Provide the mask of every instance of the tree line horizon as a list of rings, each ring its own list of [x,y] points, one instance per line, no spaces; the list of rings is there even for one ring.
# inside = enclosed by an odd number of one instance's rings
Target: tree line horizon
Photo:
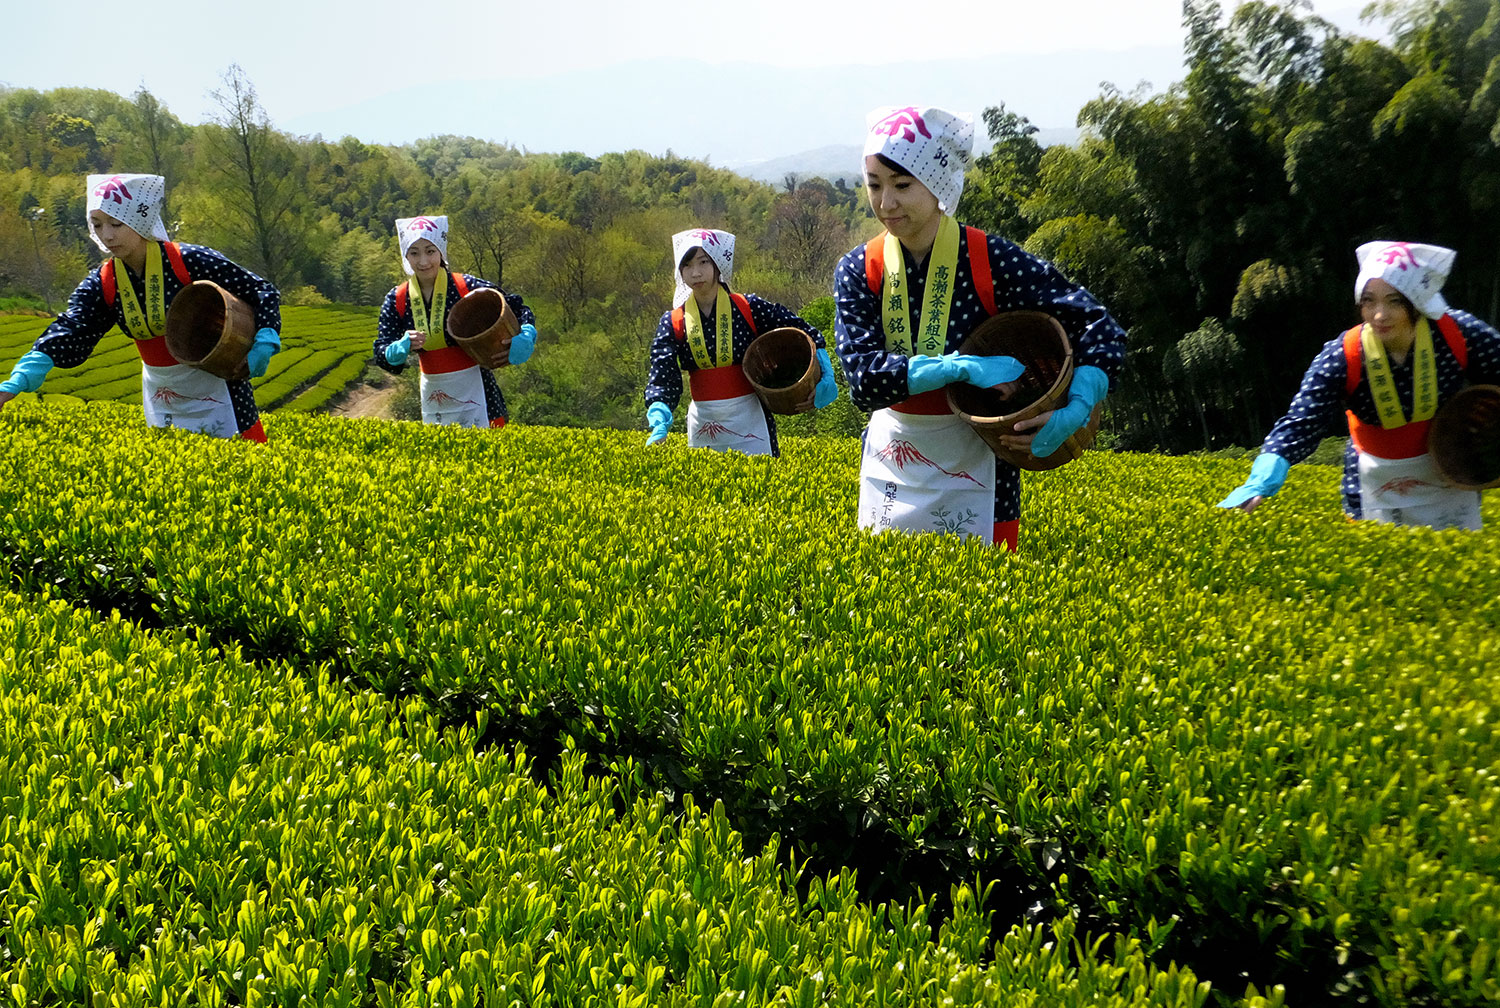
[[[1183,2],[1185,79],[1160,92],[1107,86],[1079,112],[1077,144],[1040,147],[1035,126],[999,101],[978,115],[993,145],[971,169],[957,215],[1047,259],[1100,298],[1130,332],[1128,367],[1107,401],[1106,442],[1120,448],[1174,452],[1254,446],[1286,406],[1304,369],[1322,344],[1353,322],[1354,247],[1377,238],[1430,242],[1459,250],[1447,299],[1493,322],[1500,308],[1500,78],[1500,0],[1396,0],[1371,6],[1389,41],[1347,35],[1297,1],[1241,3]],[[831,339],[833,268],[841,254],[880,231],[859,190],[819,178],[787,178],[779,188],[669,152],[537,153],[470,137],[434,136],[397,146],[293,136],[275,129],[241,68],[225,70],[209,122],[185,125],[143,87],[127,98],[105,90],[0,88],[0,308],[57,309],[98,258],[84,225],[84,174],[148,170],[168,177],[166,220],[175,239],[215,247],[276,283],[290,304],[376,304],[403,278],[392,222],[418,212],[450,215],[450,264],[523,294],[539,316],[538,365],[508,375],[507,396],[522,422],[639,428],[648,343],[671,292],[670,234],[691,226],[721,227],[739,236],[736,286],[799,309]],[[846,407],[789,425],[787,433],[857,434],[863,417]]]

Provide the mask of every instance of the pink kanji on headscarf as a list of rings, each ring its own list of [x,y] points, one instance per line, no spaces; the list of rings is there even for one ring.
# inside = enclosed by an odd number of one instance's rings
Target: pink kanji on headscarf
[[[1388,265],[1396,265],[1403,271],[1416,266],[1416,261],[1409,243],[1391,243],[1378,257]]]
[[[448,230],[448,217],[444,215],[425,216],[420,215],[412,218],[397,219],[395,223],[400,249],[402,266],[408,276],[415,274],[406,257],[408,250],[416,241],[425,239],[433,243],[447,264]]]
[[[929,189],[936,198],[942,212],[951,215],[955,212],[964,185],[964,175],[972,160],[973,125],[969,117],[935,107],[893,106],[879,108],[869,113],[866,139],[861,157],[861,178],[864,173],[863,159],[871,155],[882,156],[899,165]]]
[[[909,143],[914,142],[918,133],[930,140],[932,136],[923,118],[915,107],[908,106],[892,112],[873,127],[872,132],[883,133],[888,136],[894,136],[899,130],[904,140]]]
[[[727,287],[731,286],[732,279],[735,236],[727,231],[712,229],[698,228],[679,232],[672,237],[675,286],[672,304],[674,308],[685,304],[692,291],[681,277],[681,262],[688,252],[695,248],[702,248],[719,269],[721,282]]]
[[[92,218],[87,215],[97,210],[129,227],[148,240],[165,242],[169,236],[161,217],[161,208],[165,194],[165,180],[161,175],[124,173],[90,174],[86,180],[86,220],[90,236],[98,247],[108,255],[109,250],[98,236]]]
[[[99,197],[101,202],[111,199],[115,204],[120,204],[127,200],[133,199],[122,176],[116,175],[105,182],[96,187],[93,194]]]

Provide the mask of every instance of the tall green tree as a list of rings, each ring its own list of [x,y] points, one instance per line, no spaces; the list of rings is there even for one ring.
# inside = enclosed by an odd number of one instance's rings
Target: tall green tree
[[[300,248],[304,224],[297,212],[298,192],[294,153],[286,138],[275,131],[244,69],[233,63],[221,78],[222,86],[210,94],[218,108],[212,125],[207,128],[206,145],[221,193],[220,205],[224,213],[223,225],[238,240],[234,243],[249,265],[280,286],[288,286],[296,279],[290,263]]]

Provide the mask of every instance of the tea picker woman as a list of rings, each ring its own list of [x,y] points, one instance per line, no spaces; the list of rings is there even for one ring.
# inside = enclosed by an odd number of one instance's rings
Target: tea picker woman
[[[973,126],[969,118],[938,108],[877,108],[869,117],[862,167],[870,208],[887,230],[841,258],[835,277],[837,351],[848,376],[854,405],[873,413],[865,431],[857,521],[863,529],[947,532],[1017,547],[1020,515],[1020,472],[1000,459],[948,405],[946,386],[963,382],[1007,391],[1023,369],[1013,358],[958,354],[960,344],[987,316],[1010,310],[1036,310],[1055,317],[1069,336],[1076,364],[1067,405],[1018,424],[1004,444],[1045,458],[1085,424],[1125,359],[1125,332],[1089,292],[1065,279],[1053,266],[1000,237],[957,223],[954,216],[971,156]]]
[[[227,380],[177,361],[165,346],[166,311],[178,293],[192,281],[214,281],[250,307],[257,330],[247,356],[251,377],[262,376],[272,355],[280,348],[280,297],[276,287],[209,248],[170,241],[160,214],[166,180],[155,174],[90,175],[87,180],[87,224],[91,238],[109,258],[82,281],[70,297],[68,307],[48,327],[0,387],[0,408],[20,391],[36,391],[52,367],[74,368],[85,362],[100,339],[116,324],[133,339],[142,361],[142,401],[147,424],[156,427],[177,427],[213,435],[266,441],[249,380]]]
[[[780,327],[796,327],[813,339],[821,377],[800,407],[822,408],[837,399],[837,387],[821,333],[786,307],[753,294],[741,295],[732,291],[735,236],[722,230],[692,229],[672,236],[676,283],[672,309],[662,315],[651,345],[645,399],[647,404],[648,446],[665,440],[682,393],[682,371],[687,371],[692,398],[686,420],[689,445],[723,451],[732,449],[748,454],[779,454],[774,418],[752,389],[742,367],[745,351],[758,334]]]
[[[1479,492],[1454,487],[1442,476],[1427,449],[1428,435],[1436,410],[1469,383],[1500,383],[1500,333],[1470,313],[1449,307],[1441,292],[1457,255],[1451,249],[1425,244],[1375,240],[1355,251],[1360,269],[1353,289],[1363,322],[1329,341],[1309,366],[1288,411],[1271,429],[1246,481],[1217,505],[1250,512],[1281,489],[1291,465],[1306,458],[1322,439],[1346,421],[1350,437],[1342,483],[1343,508],[1349,517],[1386,523],[1478,530],[1481,526]]]
[[[395,374],[403,372],[415,352],[420,372],[419,387],[423,422],[434,424],[499,428],[507,424],[508,410],[492,370],[475,362],[464,349],[449,343],[445,331],[448,313],[466,293],[479,288],[497,288],[493,283],[468,274],[450,272],[447,264],[448,222],[447,216],[419,216],[395,221],[404,270],[411,279],[388,291],[380,312],[373,356],[380,367]],[[518,294],[504,293],[504,299],[521,327],[509,344],[508,364],[524,364],[534,350],[536,335],[533,313]]]

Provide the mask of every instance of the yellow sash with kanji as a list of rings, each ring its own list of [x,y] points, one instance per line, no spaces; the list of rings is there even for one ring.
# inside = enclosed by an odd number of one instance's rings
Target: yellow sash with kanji
[[[924,299],[915,340],[909,329],[904,257],[900,241],[888,232],[884,236],[884,270],[882,314],[887,350],[909,356],[916,354],[936,356],[944,352],[958,263],[960,228],[954,218],[944,215],[928,259]]]
[[[707,349],[705,336],[696,296],[690,296],[684,307],[685,337],[694,360],[701,370],[733,364],[733,341],[731,311],[731,300],[726,289],[721,284],[715,302],[716,335],[715,354],[711,360]]]
[[[1392,429],[1404,426],[1408,423],[1429,420],[1435,415],[1438,405],[1438,383],[1433,339],[1428,320],[1423,316],[1417,323],[1413,348],[1413,414],[1409,421],[1404,415],[1385,347],[1368,324],[1362,326],[1360,335],[1366,372],[1375,406],[1382,428]]]
[[[166,307],[163,256],[160,243],[151,242],[148,247],[144,282],[147,308],[143,310],[137,298],[125,266],[117,257],[113,261],[113,271],[126,331],[133,339],[140,340],[159,337],[165,333]]]
[[[428,350],[446,347],[444,328],[446,320],[446,300],[449,277],[445,270],[435,280],[430,314],[422,296],[420,284],[415,277],[410,282],[412,296],[410,300],[414,328],[426,333],[427,337],[424,349]],[[437,324],[435,328],[429,324],[429,318],[437,320]]]

